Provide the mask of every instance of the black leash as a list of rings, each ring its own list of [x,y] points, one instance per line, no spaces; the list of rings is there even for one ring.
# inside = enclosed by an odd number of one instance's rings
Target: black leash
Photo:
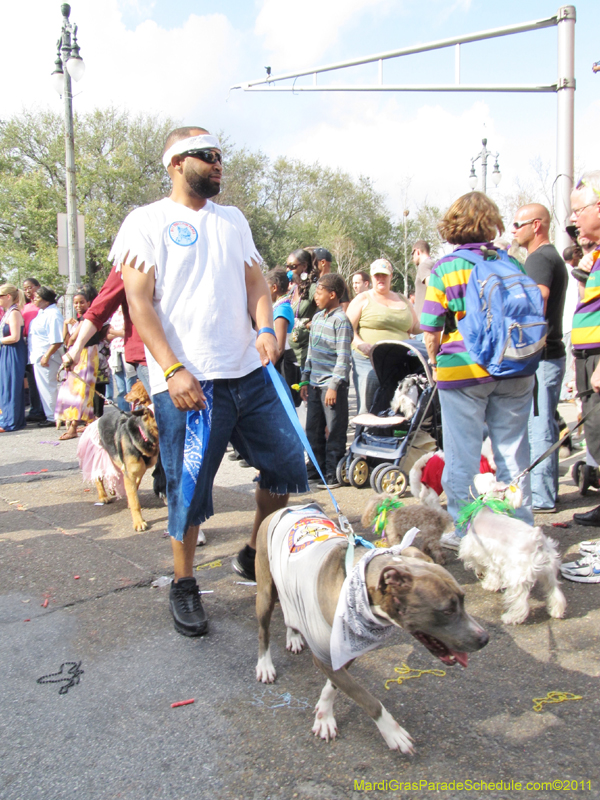
[[[516,485],[518,481],[532,471],[535,467],[556,450],[561,447],[566,440],[579,428],[583,425],[586,420],[597,410],[600,408],[600,404],[597,404],[589,410],[573,428],[568,430],[558,441],[549,448],[528,467],[520,473],[511,481],[511,485]],[[580,393],[577,397],[580,399],[594,393],[591,389]]]
[[[65,683],[59,690],[59,694],[65,695],[71,687],[80,683],[80,677],[85,672],[80,668],[82,661],[78,662],[63,662],[58,672],[37,678],[37,684],[52,683]],[[63,672],[63,668],[68,665],[71,665],[66,675]]]

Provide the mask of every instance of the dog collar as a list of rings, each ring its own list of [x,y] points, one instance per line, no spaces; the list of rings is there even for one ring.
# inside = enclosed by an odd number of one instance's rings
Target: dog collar
[[[139,432],[144,442],[148,443],[148,438],[145,434],[141,425],[138,425]]]
[[[463,507],[455,522],[455,528],[459,536],[458,530],[468,531],[473,519],[483,507],[488,507],[494,514],[504,514],[515,517],[515,510],[513,506],[505,500],[501,500],[497,498],[481,495],[471,503],[464,506]]]
[[[391,498],[386,498],[377,506],[376,513],[377,514],[373,526],[373,533],[380,536],[383,540],[385,536],[385,532],[387,524],[388,515],[391,510],[397,509],[403,507],[404,504],[400,501],[390,497]]]

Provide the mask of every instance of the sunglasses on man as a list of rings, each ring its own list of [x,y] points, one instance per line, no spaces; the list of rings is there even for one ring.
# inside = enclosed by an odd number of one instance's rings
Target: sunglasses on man
[[[220,152],[208,149],[198,149],[196,150],[191,150],[181,154],[184,157],[193,157],[199,159],[205,163],[213,165],[217,163],[222,164],[222,155]]]
[[[512,224],[512,228],[516,230],[520,229],[526,225],[531,224],[536,221],[539,221],[539,218],[529,219],[531,220],[521,221],[514,221]]]

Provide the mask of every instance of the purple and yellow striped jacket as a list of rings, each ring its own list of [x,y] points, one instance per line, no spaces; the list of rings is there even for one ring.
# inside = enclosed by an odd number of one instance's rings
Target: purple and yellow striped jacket
[[[574,314],[571,336],[571,342],[574,349],[594,349],[600,347],[600,246],[594,253],[595,260],[586,283],[583,298],[577,305]]]
[[[473,266],[470,262],[450,254],[440,259],[435,265],[428,283],[425,300],[420,320],[420,326],[423,331],[436,332],[443,330],[447,309],[454,313],[455,320],[461,320],[465,315],[465,298],[467,286]],[[443,334],[440,350],[437,357],[437,380],[439,390],[465,387],[497,380],[481,366],[473,362],[466,349],[461,333],[457,329],[452,332]],[[482,243],[459,245],[460,249],[480,250]],[[513,259],[516,267],[524,273],[522,266]],[[486,243],[486,247],[493,249],[492,245]]]

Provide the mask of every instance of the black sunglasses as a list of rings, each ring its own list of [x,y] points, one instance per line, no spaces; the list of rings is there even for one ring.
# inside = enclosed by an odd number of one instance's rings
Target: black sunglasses
[[[213,150],[207,149],[200,149],[196,150],[191,150],[181,154],[184,157],[195,157],[208,164],[215,164],[217,163],[222,164],[222,154]]]

